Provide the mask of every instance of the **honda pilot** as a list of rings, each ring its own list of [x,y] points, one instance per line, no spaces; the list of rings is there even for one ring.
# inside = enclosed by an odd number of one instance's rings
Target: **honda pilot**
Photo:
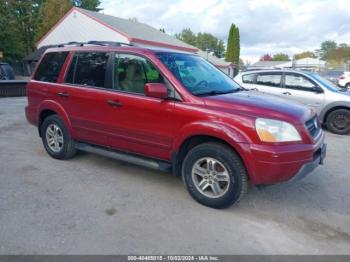
[[[247,190],[248,184],[265,185],[300,179],[322,164],[326,153],[324,135],[315,111],[302,105],[277,98],[273,98],[242,89],[237,83],[204,59],[194,54],[165,50],[154,50],[119,44],[93,43],[95,44],[64,45],[46,50],[28,85],[28,104],[25,110],[28,121],[37,127],[45,149],[50,156],[57,159],[68,159],[74,156],[79,150],[98,154],[154,169],[170,171],[177,176],[181,176],[190,195],[201,204],[216,208],[224,208],[238,202]]]

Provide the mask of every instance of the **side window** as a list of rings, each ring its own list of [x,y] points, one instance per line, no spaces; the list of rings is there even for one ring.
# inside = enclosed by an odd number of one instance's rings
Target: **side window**
[[[258,74],[257,77],[256,84],[260,85],[276,87],[280,87],[281,84],[282,74],[278,73],[270,74],[272,73],[260,73],[262,74]]]
[[[285,88],[293,89],[298,90],[311,91],[315,91],[316,87],[314,83],[309,80],[305,77],[301,75],[293,74],[286,74],[285,77]]]
[[[51,82],[57,82],[58,77],[62,67],[68,54],[68,52],[53,52],[51,53],[47,53],[43,58],[35,73],[34,78],[34,79],[38,81]]]
[[[66,82],[74,84],[91,86],[98,87],[105,87],[105,79],[107,64],[109,56],[107,52],[82,52],[80,53],[76,53],[73,58],[66,78]]]
[[[144,87],[145,83],[164,83],[164,79],[157,69],[146,59],[142,57],[134,55],[126,54],[117,54],[115,60],[115,85],[114,89],[126,91],[135,93],[144,94]]]
[[[245,83],[249,84],[253,84],[256,76],[256,74],[246,74],[242,76],[242,82]]]

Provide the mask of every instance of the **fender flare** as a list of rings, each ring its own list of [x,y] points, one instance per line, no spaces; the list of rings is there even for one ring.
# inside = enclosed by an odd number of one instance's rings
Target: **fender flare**
[[[249,163],[249,152],[247,152],[248,148],[252,142],[250,138],[242,131],[235,127],[226,125],[225,123],[217,122],[198,121],[189,124],[185,126],[180,130],[175,139],[173,144],[174,152],[178,153],[183,143],[188,139],[195,136],[209,136],[225,141],[239,156],[242,160],[247,170],[248,174],[254,175],[251,169],[251,165]]]
[[[325,123],[325,118],[328,112],[334,108],[339,107],[348,108],[350,111],[350,101],[337,101],[332,103],[331,103],[327,105],[327,106],[322,109],[319,116],[322,123]]]
[[[61,118],[64,123],[65,127],[67,128],[72,137],[75,137],[75,134],[70,120],[67,113],[62,106],[58,103],[52,100],[45,100],[39,105],[38,110],[38,129],[40,129],[40,116],[42,112],[46,110],[50,110],[54,112]]]

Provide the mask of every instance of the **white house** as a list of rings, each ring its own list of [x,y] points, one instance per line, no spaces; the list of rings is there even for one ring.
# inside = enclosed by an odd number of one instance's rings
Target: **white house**
[[[146,24],[135,21],[120,18],[74,7],[61,19],[60,19],[52,29],[37,42],[37,48],[64,43],[72,42],[105,41],[113,41],[126,43],[141,47],[183,51],[188,52],[196,53],[209,61],[231,77],[233,76],[233,65],[212,55],[202,51],[195,47],[185,43]]]

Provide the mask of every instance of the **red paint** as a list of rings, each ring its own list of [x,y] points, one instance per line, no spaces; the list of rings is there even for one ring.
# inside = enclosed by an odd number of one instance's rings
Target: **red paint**
[[[31,80],[28,85],[28,105],[26,109],[26,115],[29,122],[35,125],[39,124],[41,111],[49,109],[58,114],[63,120],[73,138],[79,140],[168,161],[172,161],[172,155],[178,151],[186,139],[200,135],[210,136],[224,141],[240,155],[246,167],[251,184],[271,184],[288,180],[294,176],[304,164],[312,161],[314,153],[320,148],[324,140],[324,135],[322,131],[315,142],[303,124],[316,114],[305,107],[286,101],[264,98],[248,92],[241,92],[225,95],[206,97],[194,97],[157,58],[152,50],[133,47],[82,47],[55,48],[47,51],[70,51],[60,74],[58,83],[47,83]],[[161,71],[163,75],[172,85],[180,96],[182,101],[175,101],[157,98],[158,94],[163,94],[162,87],[154,84],[146,86],[146,92],[157,94],[152,97],[83,86],[75,86],[63,83],[64,76],[71,59],[74,50],[84,50],[126,52],[141,55],[147,58]],[[262,143],[258,137],[255,128],[255,121],[257,117],[261,117],[277,119],[292,123],[298,130],[302,138],[301,142],[277,143]],[[70,97],[58,97],[57,92],[68,92]],[[122,105],[115,107],[108,104],[109,99]]]
[[[167,89],[165,85],[161,83],[149,83],[145,84],[145,95],[149,97],[160,98],[166,98],[168,95]]]

